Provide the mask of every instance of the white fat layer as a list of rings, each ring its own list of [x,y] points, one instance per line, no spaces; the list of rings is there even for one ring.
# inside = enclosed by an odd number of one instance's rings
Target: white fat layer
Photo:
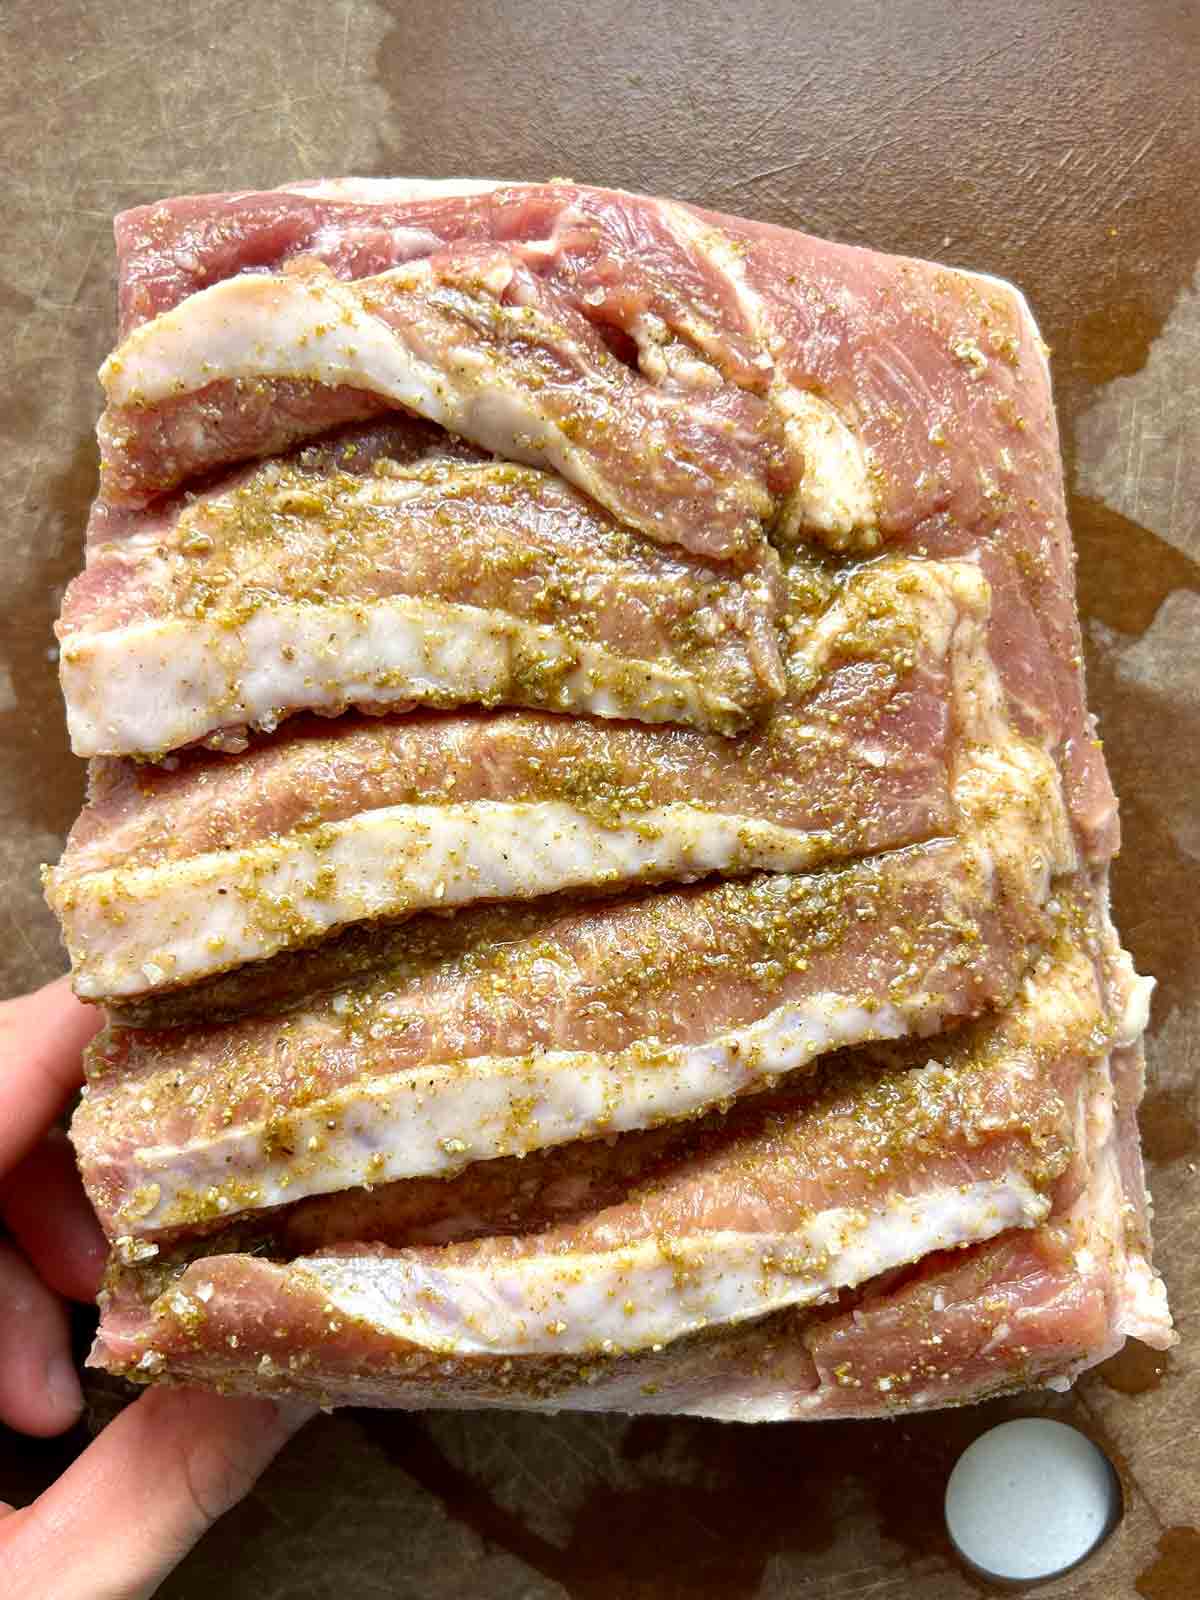
[[[210,286],[133,331],[99,371],[110,405],[143,407],[226,380],[265,378],[297,379],[366,390],[434,422],[511,461],[552,468],[605,505],[614,499],[588,458],[537,403],[534,392],[508,375],[501,364],[481,349],[460,348],[446,369],[423,359],[396,328],[364,309],[358,288],[325,275],[241,276]],[[416,260],[369,279],[377,289],[417,290],[429,278],[428,264]],[[662,535],[652,518],[634,523],[655,538]]]
[[[1139,975],[1134,968],[1132,958],[1124,949],[1118,947],[1114,954],[1111,976],[1115,1002],[1118,1008],[1115,1019],[1114,1048],[1127,1048],[1135,1045],[1142,1039],[1149,1025],[1151,1002],[1156,983],[1153,977]]]
[[[75,962],[75,992],[91,998],[142,993],[165,982],[179,983],[266,956],[349,923],[482,900],[524,899],[583,886],[607,886],[667,878],[688,881],[713,872],[794,871],[810,867],[823,855],[828,836],[676,803],[600,823],[563,802],[392,805],[239,849],[213,851],[152,867],[111,869],[50,885]],[[118,942],[113,943],[113,908],[119,910]],[[150,983],[146,964],[159,976]]]
[[[303,378],[376,390],[399,403],[442,422],[447,414],[440,372],[411,353],[384,322],[364,311],[354,290],[326,275],[245,275],[225,280],[199,292],[135,330],[99,370],[110,404],[144,406],[205,387],[215,381],[269,376]],[[417,262],[383,274],[383,281],[420,272]]]
[[[297,1276],[316,1280],[335,1314],[356,1318],[390,1335],[448,1356],[636,1352],[708,1328],[828,1301],[838,1292],[929,1254],[989,1239],[1006,1228],[1034,1226],[1045,1217],[1049,1204],[1019,1172],[1001,1178],[933,1188],[912,1196],[892,1195],[875,1211],[839,1207],[820,1212],[805,1224],[783,1232],[699,1231],[676,1237],[644,1239],[613,1250],[546,1254],[462,1264],[417,1257],[300,1257],[291,1268]]]
[[[806,1065],[830,1049],[935,1030],[943,1018],[938,997],[913,992],[900,1004],[863,1005],[857,996],[826,990],[776,1008],[755,1022],[700,1043],[667,1047],[648,1040],[616,1052],[544,1050],[519,1057],[483,1056],[411,1068],[353,1083],[286,1115],[288,1154],[281,1154],[279,1119],[245,1123],[180,1144],[140,1147],[115,1161],[138,1175],[133,1198],[117,1216],[117,1233],[132,1235],[154,1234],[193,1213],[198,1196],[215,1215],[270,1207],[312,1194],[412,1177],[453,1173],[472,1163],[587,1138],[613,1135],[690,1116]],[[402,1022],[403,1007],[391,1018],[381,1009],[372,1025],[385,1038],[388,1027]]]
[[[787,442],[801,469],[800,481],[777,518],[777,534],[784,539],[797,539],[807,532],[822,535],[836,548],[853,542],[870,549],[879,543],[876,527],[878,512],[865,446],[846,420],[830,402],[785,380],[778,365],[787,343],[775,327],[769,302],[748,283],[743,257],[717,226],[707,223],[682,206],[669,202],[660,202],[665,220],[685,246],[705,258],[731,287],[743,317],[756,334],[762,365],[774,372],[768,396],[782,418]],[[713,341],[704,337],[705,330],[688,325],[686,332],[710,352]]]
[[[1173,1327],[1164,1283],[1145,1253],[1143,1236],[1136,1219],[1144,1215],[1146,1193],[1128,1194],[1122,1172],[1121,1141],[1138,1139],[1133,1106],[1118,1104],[1110,1057],[1109,1069],[1097,1073],[1088,1117],[1092,1156],[1089,1187],[1077,1210],[1083,1241],[1078,1252],[1105,1266],[1113,1279],[1109,1291],[1114,1349],[1128,1337],[1135,1337],[1157,1349],[1167,1349],[1179,1341]],[[1142,1181],[1140,1162],[1135,1163],[1139,1185]],[[1118,1044],[1118,1048],[1131,1049],[1133,1044]]]
[[[1138,1146],[1135,1103],[1145,1079],[1140,1043],[1148,1026],[1154,979],[1137,975],[1130,955],[1122,948],[1108,912],[1107,881],[1098,894],[1104,935],[1108,1000],[1112,1012],[1114,1056],[1093,1091],[1089,1135],[1102,1154],[1092,1156],[1090,1184],[1081,1224],[1086,1242],[1081,1247],[1094,1262],[1109,1259],[1113,1279],[1113,1349],[1130,1336],[1163,1350],[1176,1343],[1165,1285],[1147,1255],[1148,1238],[1145,1231],[1151,1209],[1139,1153],[1133,1161],[1122,1162],[1122,1145]],[[1127,1083],[1124,1096],[1118,1097],[1118,1075],[1112,1064],[1117,1054],[1125,1057],[1128,1074],[1139,1086],[1135,1089]],[[1136,1192],[1130,1192],[1129,1182],[1137,1184]]]
[[[654,313],[644,312],[633,318],[628,329],[638,348],[638,364],[641,371],[657,386],[670,382],[684,389],[710,390],[720,386],[721,378],[717,368],[701,356],[688,344],[673,337],[666,323]]]
[[[174,616],[98,632],[75,631],[61,645],[60,672],[73,750],[79,755],[157,753],[193,742],[220,728],[249,724],[269,728],[293,711],[340,709],[347,704],[386,706],[416,702],[465,703],[510,699],[515,665],[534,663],[551,680],[551,708],[652,722],[680,721],[711,727],[739,714],[735,702],[711,690],[680,666],[623,657],[599,644],[579,642],[551,626],[527,622],[499,611],[412,596],[400,596],[366,602],[270,604],[239,624]]]
[[[864,444],[830,402],[794,386],[781,384],[773,392],[773,397],[784,418],[784,428],[790,447],[803,464],[800,481],[781,513],[776,527],[780,537],[794,539],[809,530],[825,535],[835,547],[852,541],[867,549],[879,541],[874,532],[878,513]]]
[[[1058,766],[1049,751],[1016,733],[1009,718],[1005,693],[987,643],[988,616],[979,605],[956,621],[952,646],[952,705],[959,734],[952,760],[952,786],[964,841],[973,854],[982,882],[1003,884],[1009,894],[1042,905],[1055,878],[1075,871],[1079,860]]]
[[[341,179],[300,182],[283,186],[283,191],[313,198],[375,204],[399,204],[437,199],[474,196],[492,192],[502,187],[513,187],[500,180],[462,178],[435,179],[421,178],[346,177]]]
[[[441,240],[429,230],[395,226],[384,228],[367,225],[373,242],[377,242],[379,234],[386,233],[391,247],[391,260],[393,264],[430,255],[440,246]],[[344,222],[336,222],[317,229],[305,247],[305,254],[324,259],[338,256],[348,243],[355,240],[357,230]]]
[[[1123,1340],[1132,1337],[1159,1349],[1169,1348],[1178,1342],[1178,1335],[1174,1332],[1165,1283],[1142,1252],[1126,1254],[1122,1266],[1117,1331]]]
[[[1132,1106],[1118,1104],[1111,1053],[1093,1065],[1086,1089],[1084,1109],[1084,1137],[1088,1174],[1087,1184],[1063,1220],[1071,1235],[1074,1269],[1084,1281],[1100,1282],[1107,1301],[1109,1324],[1107,1341],[1071,1365],[1065,1376],[1069,1383],[1081,1372],[1119,1349],[1127,1337],[1135,1337],[1157,1349],[1166,1349],[1177,1343],[1164,1285],[1145,1253],[1139,1222],[1146,1196],[1127,1192],[1122,1174],[1120,1141],[1138,1137]]]

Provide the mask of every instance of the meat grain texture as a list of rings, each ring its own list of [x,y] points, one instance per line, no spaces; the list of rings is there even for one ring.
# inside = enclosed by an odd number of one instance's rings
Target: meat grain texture
[[[122,341],[103,367],[102,487],[59,625],[63,685],[75,749],[92,759],[88,803],[47,883],[82,995],[109,1007],[72,1133],[87,1189],[113,1246],[93,1364],[130,1376],[351,1403],[672,1411],[746,1420],[899,1413],[1071,1380],[1134,1335],[1164,1349],[1174,1337],[1151,1250],[1136,1123],[1149,983],[1135,975],[1107,916],[1107,868],[1118,842],[1116,806],[1084,695],[1070,543],[1046,353],[1023,297],[1006,283],[650,198],[574,185],[345,180],[163,202],[117,218]]]

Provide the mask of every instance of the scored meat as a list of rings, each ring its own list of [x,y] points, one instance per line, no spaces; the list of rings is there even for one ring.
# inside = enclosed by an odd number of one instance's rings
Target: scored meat
[[[325,956],[311,978],[292,972],[290,992],[310,997],[282,1014],[202,1029],[114,1031],[91,1052],[88,1094],[73,1131],[86,1185],[102,1220],[115,1235],[151,1233],[305,1193],[458,1168],[468,1162],[686,1117],[797,1069],[844,1043],[925,1033],[1008,1000],[1050,918],[1026,897],[985,894],[980,861],[943,842],[809,878],[778,875],[709,889],[653,895],[614,909],[516,919],[511,911],[416,923],[349,957],[367,973],[330,991]]]
[[[170,771],[113,763],[93,770],[92,797],[47,888],[64,927],[80,994],[111,999],[188,982],[314,939],[346,924],[438,906],[757,869],[791,870],[955,833],[968,823],[975,747],[993,743],[998,759],[1038,761],[1006,725],[986,645],[987,591],[974,566],[885,560],[855,573],[828,604],[797,562],[790,570],[788,696],[760,729],[737,740],[685,730],[661,731],[563,717],[407,718],[299,727],[242,757],[186,756]]]
[[[100,430],[121,497],[129,474],[161,483],[206,464],[258,454],[397,402],[450,424],[508,458],[566,467],[571,442],[552,439],[539,408],[566,383],[572,406],[606,418],[586,462],[591,492],[604,506],[630,488],[614,464],[634,434],[638,504],[660,495],[643,531],[713,551],[757,548],[749,525],[764,516],[777,535],[870,553],[883,537],[923,555],[977,558],[998,597],[993,654],[1019,715],[1059,759],[1086,853],[1104,861],[1115,847],[1115,805],[1084,703],[1069,537],[1045,349],[1024,300],[1009,285],[929,263],[887,256],[665,201],[567,184],[423,186],[352,182],[259,194],[191,197],[129,212],[117,224],[125,340],[106,370],[111,408]],[[700,474],[681,499],[661,475],[662,457],[638,429],[646,407],[663,428],[726,427],[729,439],[705,468],[685,442],[670,465]],[[205,296],[215,291],[268,299],[277,291],[316,316],[312,336],[272,321],[262,350],[237,319],[222,323]],[[542,316],[550,302],[565,329],[587,324],[628,358],[622,377],[598,354],[605,381],[585,375]],[[510,287],[430,291],[429,279],[484,248],[503,253]],[[364,343],[313,313],[314,295],[352,295],[355,328],[366,319]],[[507,350],[533,381],[514,410],[493,366]],[[452,326],[451,344],[415,341],[416,301]],[[420,363],[429,390],[396,402],[396,364]],[[367,311],[356,283],[383,277],[386,303]],[[467,350],[467,367],[444,372],[450,348]],[[471,316],[488,322],[486,349],[473,343]],[[352,345],[351,372],[323,341]],[[536,305],[511,303],[534,280]],[[346,387],[349,375],[378,382],[375,390]],[[520,333],[525,310],[537,336]],[[383,366],[362,371],[375,350]]]
[[[100,371],[110,405],[101,425],[102,491],[115,503],[139,504],[216,464],[276,451],[326,428],[324,390],[359,392],[367,416],[383,405],[406,408],[508,459],[553,468],[628,525],[656,539],[716,558],[737,558],[760,545],[774,480],[786,481],[784,436],[762,399],[700,368],[661,386],[639,380],[576,309],[506,252],[488,247],[449,253],[345,286],[315,263],[282,275],[240,277],[206,290],[131,335]],[[241,384],[263,385],[252,407],[240,406]],[[287,405],[274,404],[275,383],[285,386]]]
[[[612,1403],[611,1389],[627,1391],[640,1354],[672,1347],[684,1369],[699,1356],[692,1336],[824,1302],[930,1255],[1045,1223],[1038,1238],[942,1275],[969,1281],[995,1320],[996,1277],[1043,1252],[1042,1279],[1057,1253],[1059,1296],[1072,1259],[1095,1241],[1093,1277],[1115,1302],[1110,1315],[1155,1338],[1167,1332],[1162,1304],[1135,1243],[1125,1244],[1121,1193],[1100,1187],[1108,1148],[1092,1149],[1108,1084],[1102,990],[1088,958],[1066,937],[1004,1017],[930,1049],[832,1063],[806,1091],[770,1096],[635,1150],[576,1144],[541,1172],[510,1161],[503,1172],[471,1168],[451,1185],[387,1187],[361,1199],[303,1202],[275,1214],[261,1236],[215,1233],[148,1266],[115,1269],[99,1338],[99,1358],[113,1370],[153,1375],[167,1366],[182,1375],[344,1399],[363,1384],[376,1403]],[[800,1324],[810,1358],[829,1378],[821,1414],[902,1403],[916,1363],[899,1329],[880,1341],[881,1306],[866,1319]],[[926,1337],[917,1377],[947,1381],[979,1335],[981,1305],[944,1350]],[[928,1281],[891,1296],[890,1315],[938,1327]],[[1055,1315],[1053,1282],[1012,1289],[1014,1321]],[[775,1397],[775,1411],[749,1401],[749,1415],[798,1415],[818,1408],[809,1384]],[[1055,1351],[1053,1371],[1093,1355],[1092,1328]],[[1009,1360],[982,1365],[994,1386],[1012,1381]],[[904,1377],[878,1382],[861,1392],[876,1363]],[[682,1409],[714,1412],[712,1400],[689,1397]],[[670,1360],[658,1381],[672,1385]]]
[[[412,704],[519,704],[737,731],[753,722],[783,691],[776,627],[780,601],[777,559],[769,549],[742,571],[670,550],[628,531],[551,474],[487,459],[414,422],[393,421],[340,432],[333,440],[139,512],[97,503],[88,531],[88,567],[67,591],[59,624],[63,683],[75,752],[154,754],[251,725],[268,730],[296,709],[336,713],[351,703],[377,710]]]
[[[103,366],[102,488],[58,629],[74,747],[93,757],[88,803],[47,883],[82,995],[109,1005],[71,1131],[87,1191],[113,1247],[93,1362],[132,1377],[357,1403],[683,1411],[740,1420],[883,1414],[1070,1380],[1133,1334],[1163,1348],[1174,1338],[1151,1251],[1136,1121],[1148,997],[1107,920],[1107,865],[1117,845],[1116,807],[1084,697],[1069,536],[1045,350],[1024,300],[1008,284],[659,200],[573,184],[346,180],[164,202],[118,218],[122,342]]]

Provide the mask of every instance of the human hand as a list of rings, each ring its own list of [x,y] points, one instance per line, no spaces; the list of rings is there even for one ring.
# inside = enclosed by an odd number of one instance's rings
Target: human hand
[[[0,1504],[0,1591],[7,1600],[135,1600],[150,1594],[211,1524],[244,1495],[308,1411],[263,1400],[226,1398],[202,1391],[163,1388],[148,1391],[116,1418],[54,1484],[25,1509]],[[84,1402],[70,1351],[66,1299],[92,1301],[97,1293],[107,1252],[103,1235],[81,1188],[69,1143],[53,1126],[81,1080],[81,1051],[100,1023],[100,1013],[74,999],[64,979],[29,995],[0,1003],[0,1214],[8,1234],[0,1232],[0,1420],[25,1433],[50,1437],[75,1422]]]

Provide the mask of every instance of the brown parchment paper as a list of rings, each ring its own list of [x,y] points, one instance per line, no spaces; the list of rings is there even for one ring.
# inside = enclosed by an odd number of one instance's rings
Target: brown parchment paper
[[[348,173],[578,178],[659,192],[890,250],[933,256],[1016,279],[1027,291],[1052,346],[1073,508],[1091,688],[1122,803],[1126,845],[1115,871],[1116,917],[1140,969],[1158,975],[1144,1123],[1157,1216],[1157,1245],[1183,1341],[1167,1359],[1135,1346],[1067,1397],[1038,1397],[901,1423],[740,1428],[688,1421],[466,1414],[419,1418],[354,1412],[321,1419],[293,1443],[248,1501],[208,1536],[161,1591],[169,1600],[416,1597],[453,1600],[905,1596],[959,1600],[980,1588],[953,1564],[940,1520],[944,1479],[963,1445],[1012,1413],[1061,1415],[1104,1443],[1121,1474],[1127,1509],[1118,1533],[1089,1565],[1041,1590],[1046,1596],[1186,1600],[1200,1593],[1200,1363],[1194,1329],[1200,1295],[1197,1069],[1200,1057],[1200,371],[1200,8],[1190,0],[766,2],[755,0],[545,0],[6,0],[0,8],[0,319],[5,397],[0,415],[0,993],[12,993],[61,971],[63,956],[37,884],[37,863],[55,855],[81,799],[81,769],[67,754],[49,626],[73,569],[94,474],[95,368],[113,341],[112,212],[165,194]],[[86,1440],[80,1431],[49,1445],[0,1434],[0,1499],[29,1499]]]

